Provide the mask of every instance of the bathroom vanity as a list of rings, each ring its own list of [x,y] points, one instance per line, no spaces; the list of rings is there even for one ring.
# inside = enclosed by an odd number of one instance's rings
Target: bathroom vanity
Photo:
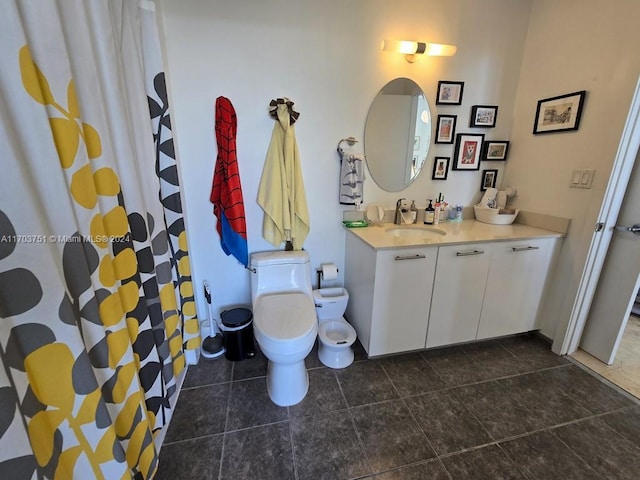
[[[535,330],[538,311],[549,272],[563,237],[562,233],[520,224],[506,225],[491,225],[469,220],[459,223],[447,223],[434,226],[385,224],[365,228],[349,229],[346,238],[345,286],[351,295],[346,317],[356,330],[359,338],[369,356],[375,356],[454,344]]]

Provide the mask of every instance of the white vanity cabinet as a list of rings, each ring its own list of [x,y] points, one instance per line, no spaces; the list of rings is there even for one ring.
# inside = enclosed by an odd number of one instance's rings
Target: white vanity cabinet
[[[477,335],[479,321],[483,305],[485,286],[490,267],[492,244],[488,243],[453,245],[439,247],[438,259],[426,344],[428,348],[475,340]]]
[[[545,238],[510,242],[497,242],[492,245],[492,257],[484,295],[484,300],[478,330],[477,338],[482,339],[530,331],[536,329],[536,319],[545,283],[557,240]]]
[[[350,294],[350,301],[347,308],[346,317],[356,330],[360,341],[369,355],[374,356],[425,348],[428,320],[438,247],[420,247],[376,250],[353,236],[347,235],[347,253],[345,265],[345,285]]]
[[[346,316],[355,328],[361,343],[370,356],[375,356],[454,344],[520,333],[534,330],[548,275],[561,244],[561,236],[523,225],[502,229],[498,226],[466,222],[461,225],[443,226],[446,236],[437,244],[413,246],[387,246],[398,239],[388,240],[386,230],[375,228],[365,233],[349,233],[346,240],[345,285],[350,295]],[[449,241],[455,235],[457,242]],[[508,239],[503,231],[511,235]]]

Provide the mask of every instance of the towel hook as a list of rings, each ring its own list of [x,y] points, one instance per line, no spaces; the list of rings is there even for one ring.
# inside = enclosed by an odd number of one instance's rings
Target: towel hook
[[[343,149],[341,148],[341,144],[344,142],[348,142],[346,143],[350,146],[356,145],[354,144],[359,142],[358,141],[355,137],[351,136],[350,137],[344,138],[339,141],[337,146],[337,150],[339,153],[343,153]]]
[[[269,112],[271,117],[277,120],[278,119],[277,112],[277,106],[281,104],[286,104],[290,117],[290,125],[292,125],[296,122],[300,115],[301,114],[293,109],[294,102],[286,97],[272,99],[269,104]]]

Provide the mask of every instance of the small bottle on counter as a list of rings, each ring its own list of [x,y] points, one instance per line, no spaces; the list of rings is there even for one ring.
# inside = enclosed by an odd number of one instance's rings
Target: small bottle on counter
[[[463,219],[463,209],[462,205],[456,205],[455,210],[456,210],[455,219],[457,222],[461,222]]]
[[[424,224],[431,225],[433,225],[434,221],[435,214],[435,210],[432,204],[432,200],[428,199],[429,204],[428,205],[425,210],[425,213]]]
[[[410,208],[410,213],[411,223],[413,224],[417,223],[417,218],[418,210],[415,204],[415,200],[412,200]]]
[[[447,217],[449,221],[455,221],[456,217],[456,206],[451,204],[448,210],[448,214]]]

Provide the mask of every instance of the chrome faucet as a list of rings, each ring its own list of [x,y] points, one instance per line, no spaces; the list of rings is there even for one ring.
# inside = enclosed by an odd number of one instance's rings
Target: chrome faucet
[[[402,223],[401,207],[402,203],[403,200],[407,200],[405,198],[401,198],[397,200],[396,205],[394,221],[394,224],[399,225],[403,224]]]

